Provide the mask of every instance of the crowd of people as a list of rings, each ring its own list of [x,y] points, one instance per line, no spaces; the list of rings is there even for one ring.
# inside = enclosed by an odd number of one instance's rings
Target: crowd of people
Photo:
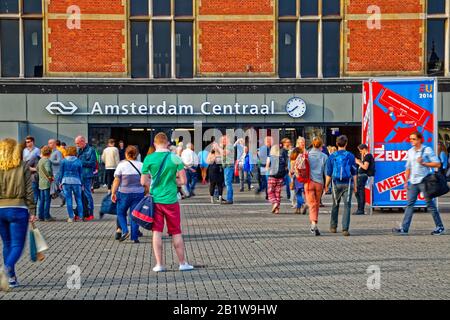
[[[47,145],[37,148],[33,137],[27,136],[23,145],[12,139],[0,140],[0,233],[3,243],[4,270],[0,270],[0,290],[18,286],[15,267],[24,247],[29,221],[49,222],[55,220],[50,213],[52,199],[61,198],[61,206],[67,206],[67,222],[90,221],[94,218],[93,182],[100,161],[104,164],[106,185],[111,201],[117,205],[117,219],[116,240],[123,241],[129,239],[138,244],[142,235],[137,224],[130,218],[132,209],[148,194],[152,195],[154,204],[153,247],[156,263],[153,269],[157,273],[165,270],[162,251],[162,234],[165,222],[179,260],[179,271],[193,270],[193,266],[185,260],[180,218],[179,200],[195,196],[195,188],[200,175],[202,184],[209,184],[209,193],[212,204],[232,205],[234,201],[233,182],[239,176],[240,192],[253,190],[254,173],[258,184],[255,193],[265,193],[265,199],[270,202],[272,214],[281,214],[281,194],[284,187],[296,215],[309,213],[310,231],[315,236],[321,235],[318,226],[319,211],[324,193],[332,193],[330,232],[335,234],[338,229],[338,217],[340,202],[344,203],[341,232],[345,236],[350,236],[351,197],[354,192],[358,205],[354,215],[365,215],[365,187],[370,177],[375,176],[375,160],[364,143],[358,146],[359,153],[357,157],[347,150],[348,140],[344,134],[336,139],[336,147],[326,147],[320,137],[314,137],[308,147],[303,137],[299,137],[292,147],[292,141],[286,137],[276,144],[271,136],[265,137],[262,146],[254,153],[250,152],[250,145],[242,138],[233,142],[225,135],[217,142],[213,139],[208,147],[196,154],[193,143],[172,145],[165,133],[158,133],[142,163],[137,146],[126,146],[120,141],[117,148],[115,139],[110,139],[100,157],[84,136],[77,136],[74,140],[74,146],[67,146],[58,140],[50,139]],[[414,211],[414,206],[420,192],[424,192],[423,178],[431,173],[431,169],[447,170],[448,156],[444,145],[439,144],[439,154],[435,155],[432,148],[424,147],[421,133],[415,132],[410,135],[411,148],[408,152],[405,187],[408,191],[408,200],[402,226],[392,230],[394,234],[404,235],[408,233]],[[431,211],[436,227],[431,234],[438,235],[445,231],[439,212],[433,200],[425,195],[427,207]]]

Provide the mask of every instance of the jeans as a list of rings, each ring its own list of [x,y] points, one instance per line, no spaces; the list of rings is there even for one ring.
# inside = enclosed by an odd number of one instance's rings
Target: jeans
[[[50,206],[51,202],[50,193],[50,189],[46,189],[44,190],[40,190],[39,203],[38,208],[39,206],[38,215],[39,219],[42,220],[46,220],[51,218],[50,213]]]
[[[365,203],[365,186],[367,182],[368,178],[368,174],[359,174],[357,180],[357,191],[356,196],[358,204],[358,207],[357,212],[360,213],[364,213]]]
[[[288,174],[286,174],[284,178],[284,182],[286,190],[287,199],[291,199],[290,181],[290,178]]]
[[[117,217],[123,234],[128,233],[127,216],[129,210],[131,215],[131,212],[144,197],[144,193],[125,193],[117,192]],[[131,220],[130,226],[131,224],[131,240],[138,240],[138,230],[139,232],[138,226],[133,219],[129,219]]]
[[[186,171],[187,180],[187,184],[186,186],[189,193],[190,195],[195,189],[195,188],[197,180],[197,170],[193,171],[189,168],[187,168]]]
[[[94,203],[92,194],[91,190],[92,182],[92,178],[84,178],[82,182],[84,189],[83,191],[88,201],[88,206],[89,212],[92,216],[93,215],[94,207]]]
[[[230,166],[224,168],[224,173],[225,183],[227,190],[227,195],[226,200],[230,202],[234,201],[233,200],[233,186],[232,184],[234,176],[234,167]]]
[[[303,198],[303,189],[298,189],[296,192],[296,201],[297,203],[296,208],[301,208],[305,202]]]
[[[79,214],[79,218],[82,219],[83,217],[83,211],[82,194],[81,185],[71,184],[64,184],[63,187],[63,191],[66,199],[66,203],[68,214],[70,219],[74,219],[73,202],[72,195],[72,193],[75,198],[75,202],[77,203],[77,206]]]
[[[411,224],[414,212],[414,206],[418,196],[421,191],[425,196],[426,206],[430,211],[434,220],[436,227],[444,227],[438,210],[433,199],[428,198],[425,194],[425,188],[423,182],[418,184],[411,184],[408,188],[408,200],[402,225],[403,230],[408,233],[410,225]]]
[[[268,178],[266,174],[261,174],[260,179],[260,183],[259,192],[266,191],[267,193],[267,190]]]
[[[34,200],[35,204],[39,204],[38,203],[40,192],[38,185],[38,182],[33,181],[32,184],[32,188],[34,196]]]
[[[0,233],[3,243],[3,256],[5,268],[9,277],[15,277],[15,266],[19,259],[24,248],[27,234],[29,214],[27,209],[21,208],[0,208]]]
[[[249,191],[251,188],[251,178],[252,180],[251,172],[243,171],[245,170],[241,168],[239,171],[240,177],[239,175],[240,181],[240,189],[243,190],[244,190],[244,186],[246,182],[248,187]]]
[[[342,231],[349,231],[350,219],[351,200],[352,190],[352,185],[346,184],[337,184],[333,183],[332,188],[332,194],[333,202],[331,214],[331,218],[330,227],[333,228],[337,228],[338,222],[338,216],[339,206],[342,198],[344,202],[344,210],[342,220]]]
[[[111,187],[114,180],[114,175],[115,169],[106,169],[105,172],[105,178],[108,190],[109,192],[111,189]]]
[[[323,185],[314,181],[311,180],[308,184],[305,185],[305,191],[307,203],[309,207],[309,213],[310,221],[316,223],[318,222],[318,218],[320,202],[323,190]]]

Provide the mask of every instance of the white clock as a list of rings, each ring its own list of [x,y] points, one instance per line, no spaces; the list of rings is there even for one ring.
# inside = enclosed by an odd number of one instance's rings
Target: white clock
[[[303,116],[305,114],[306,110],[306,104],[303,99],[296,97],[292,97],[294,98],[289,99],[286,105],[286,110],[289,115],[294,118],[299,118]]]

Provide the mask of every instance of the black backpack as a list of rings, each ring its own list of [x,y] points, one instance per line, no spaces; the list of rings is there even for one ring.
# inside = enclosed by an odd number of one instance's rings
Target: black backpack
[[[283,149],[279,158],[278,159],[278,170],[276,174],[273,176],[276,178],[283,178],[286,176],[287,172],[287,166],[288,156],[287,151]]]

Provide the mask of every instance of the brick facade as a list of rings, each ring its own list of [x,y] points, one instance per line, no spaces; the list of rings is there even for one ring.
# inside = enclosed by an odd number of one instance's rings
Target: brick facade
[[[407,0],[401,1],[379,0],[347,0],[344,34],[345,39],[344,46],[344,61],[345,75],[349,76],[356,75],[379,75],[424,74],[424,20],[420,17],[425,11],[425,5],[423,0]],[[367,20],[372,14],[367,12],[369,7],[374,5],[379,6],[381,13],[381,29],[368,29]]]
[[[68,15],[67,10],[75,2],[68,0],[50,0],[48,3],[46,19],[47,31],[47,75],[63,75],[94,76],[98,75],[115,77],[127,75],[127,53],[126,46],[127,40],[126,1],[120,0],[77,0],[76,4],[80,9],[81,15],[80,28],[67,28]]]
[[[276,10],[277,0],[198,0],[194,13],[196,21],[196,29],[195,76],[276,76],[276,27],[277,23]],[[343,0],[345,5],[343,16],[343,76],[400,75],[421,75],[425,72],[424,43],[425,20],[422,18],[425,11],[425,0]],[[81,29],[69,29],[66,25],[68,15],[67,8],[75,3],[70,0],[46,0],[47,12],[45,17],[46,31],[46,76],[72,76],[125,77],[129,76],[127,27],[127,0],[77,0],[76,4],[81,9]],[[381,11],[381,30],[367,28],[368,7],[377,5]]]
[[[275,75],[275,7],[274,0],[249,0],[244,2],[240,0],[201,0],[198,4],[198,62],[197,74],[201,76],[208,75],[236,75],[240,76],[261,75]]]

